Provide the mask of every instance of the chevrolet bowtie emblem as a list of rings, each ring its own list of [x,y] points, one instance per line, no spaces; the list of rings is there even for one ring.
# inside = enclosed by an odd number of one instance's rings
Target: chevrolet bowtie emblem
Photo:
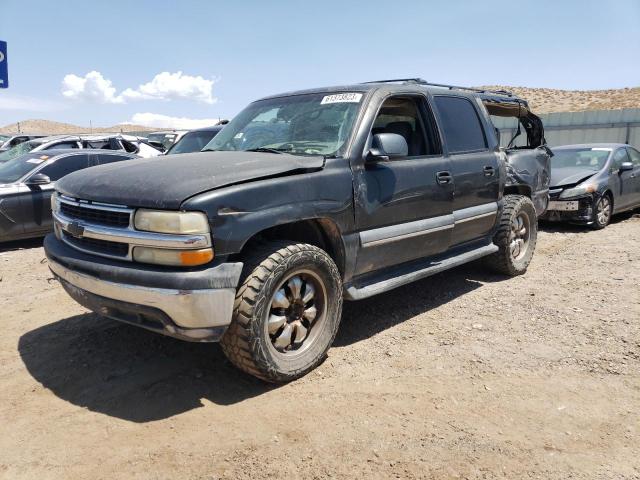
[[[84,231],[84,227],[77,222],[72,222],[67,225],[66,231],[71,235],[76,238],[81,238],[83,235]]]

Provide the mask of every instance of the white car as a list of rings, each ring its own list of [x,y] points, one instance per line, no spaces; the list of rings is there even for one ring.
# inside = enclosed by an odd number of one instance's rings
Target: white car
[[[159,156],[162,152],[147,143],[145,139],[131,135],[115,134],[99,134],[95,135],[62,135],[45,137],[33,139],[22,143],[4,152],[0,153],[0,162],[6,161],[29,152],[59,149],[85,149],[123,150],[145,158]]]

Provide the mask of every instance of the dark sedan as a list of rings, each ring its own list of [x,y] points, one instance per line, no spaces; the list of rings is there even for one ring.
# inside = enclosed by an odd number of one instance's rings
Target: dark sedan
[[[165,155],[174,154],[199,152],[222,130],[223,126],[218,124],[217,126],[213,126],[192,130],[183,135],[180,139],[169,148]]]
[[[94,166],[137,158],[137,156],[126,152],[102,150],[98,151],[80,150],[57,150],[52,151],[28,153],[0,164],[0,242],[42,236],[52,230],[52,222],[50,198],[54,190],[55,181],[72,172]]]
[[[541,218],[553,221],[564,221],[589,225],[596,229],[607,227],[613,214],[632,209],[640,206],[640,152],[631,146],[623,144],[579,144],[553,148],[550,193],[550,201],[547,213]]]

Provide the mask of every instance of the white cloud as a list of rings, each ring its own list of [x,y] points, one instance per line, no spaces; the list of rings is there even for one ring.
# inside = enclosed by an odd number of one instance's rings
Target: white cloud
[[[63,96],[71,99],[95,101],[102,103],[124,103],[124,99],[120,96],[116,96],[116,90],[111,81],[104,78],[100,72],[92,71],[81,77],[73,74],[69,74],[64,77],[62,84],[63,89],[62,92]]]
[[[191,99],[210,104],[215,103],[217,99],[213,97],[212,92],[214,80],[208,80],[200,76],[195,76],[185,75],[180,71],[175,73],[163,72],[158,74],[149,82],[141,85],[135,90],[128,88],[122,92],[121,97],[127,99],[159,99],[163,100],[176,99]]]
[[[219,118],[201,119],[195,119],[183,117],[174,117],[165,115],[146,112],[146,113],[135,113],[130,120],[124,123],[160,128],[192,129],[197,128],[215,125],[220,120]]]
[[[100,103],[122,104],[135,100],[160,100],[189,99],[211,104],[217,101],[212,92],[215,81],[206,79],[200,76],[185,75],[180,71],[174,73],[166,72],[159,73],[149,82],[140,85],[136,88],[127,88],[118,95],[110,80],[105,78],[100,72],[92,71],[81,77],[71,73],[65,76],[62,83],[62,95],[71,99],[94,101]]]

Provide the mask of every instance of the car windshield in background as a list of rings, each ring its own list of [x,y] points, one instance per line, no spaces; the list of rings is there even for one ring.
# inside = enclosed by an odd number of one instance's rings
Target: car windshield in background
[[[589,170],[599,171],[603,168],[611,152],[611,149],[599,148],[585,148],[583,149],[562,149],[554,150],[554,155],[551,159],[552,168],[583,168]]]
[[[162,144],[165,149],[169,148],[174,144],[177,134],[173,133],[163,133],[159,134],[149,134],[147,137],[148,141],[157,143],[158,144]]]
[[[173,154],[197,152],[201,151],[211,140],[218,132],[218,130],[212,130],[206,131],[193,131],[186,134],[176,143],[170,148],[167,154]]]
[[[5,162],[7,161],[25,154],[29,152],[34,148],[40,144],[36,142],[28,141],[19,144],[12,148],[4,152],[0,153],[0,162]]]
[[[340,155],[351,133],[363,97],[363,93],[340,93],[331,95],[319,94],[308,94],[262,100],[251,104],[231,121],[203,150],[230,151],[264,149],[270,151],[304,155]]]
[[[23,155],[0,163],[0,184],[9,184],[17,181],[43,163],[48,157],[44,159],[32,155]]]

